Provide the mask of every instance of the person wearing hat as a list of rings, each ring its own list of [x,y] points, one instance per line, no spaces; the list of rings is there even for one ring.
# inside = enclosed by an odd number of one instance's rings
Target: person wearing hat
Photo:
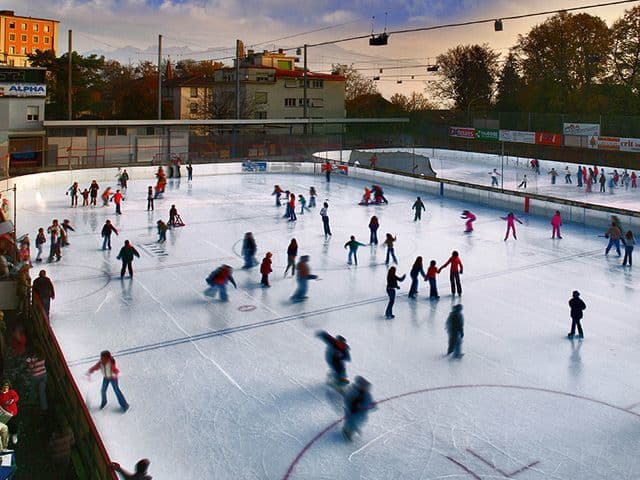
[[[261,263],[260,271],[262,275],[261,282],[262,287],[270,287],[268,279],[268,275],[272,272],[272,259],[271,261],[272,254],[271,252],[267,252]]]
[[[346,440],[351,441],[354,433],[360,433],[360,429],[367,419],[369,411],[375,408],[375,403],[370,393],[371,385],[367,380],[360,376],[356,376],[353,383],[344,396],[345,422],[342,431],[343,435]]]
[[[326,344],[325,359],[330,369],[329,376],[334,384],[339,387],[349,383],[346,372],[345,362],[351,361],[350,354],[350,349],[345,338],[340,335],[334,337],[325,331],[317,331],[316,336],[322,340]]]
[[[464,336],[464,319],[462,313],[462,304],[457,304],[453,306],[446,323],[446,328],[449,338],[447,354],[449,356],[452,352],[454,358],[460,358],[464,355],[461,352],[462,339]]]
[[[578,338],[580,339],[584,338],[583,330],[581,324],[581,320],[583,317],[583,312],[586,308],[586,304],[584,302],[580,297],[580,293],[577,291],[573,291],[572,297],[569,301],[570,313],[572,319],[572,323],[571,330],[567,336],[569,339],[573,339],[575,334],[576,326],[578,330]]]

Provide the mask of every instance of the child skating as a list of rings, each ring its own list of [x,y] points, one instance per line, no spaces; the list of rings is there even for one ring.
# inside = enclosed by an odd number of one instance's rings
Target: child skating
[[[395,253],[394,244],[398,237],[393,237],[390,233],[386,233],[386,240],[385,238],[384,244],[387,248],[385,264],[388,265],[389,263],[390,257],[392,258],[394,263],[398,265],[398,262]]]
[[[158,242],[158,243],[162,243],[166,242],[166,233],[168,229],[168,226],[163,220],[159,220],[155,223],[157,224]]]
[[[420,197],[418,196],[412,207],[412,210],[415,210],[414,218],[414,222],[421,220],[421,215],[422,211],[426,211],[426,208]]]
[[[473,223],[476,219],[477,218],[475,214],[474,214],[468,210],[464,210],[462,213],[461,218],[466,220],[465,225],[465,229],[464,233],[469,233],[473,232]]]
[[[309,208],[313,208],[316,207],[316,201],[317,193],[315,187],[311,186],[313,187],[310,187],[309,194],[310,199],[309,204]]]
[[[38,229],[38,233],[36,237],[35,244],[37,251],[38,251],[37,256],[35,260],[37,262],[41,262],[42,260],[43,247],[46,242],[46,236],[44,232],[44,227],[43,229],[42,227]]]
[[[437,279],[438,269],[436,265],[436,260],[431,260],[428,268],[426,277],[430,287],[430,291],[429,298],[431,300],[436,300],[440,298],[438,294],[437,285]]]
[[[556,239],[555,238],[557,234],[558,239],[562,239],[560,228],[562,224],[562,220],[561,216],[560,211],[556,210],[551,220],[552,230],[552,239]]]
[[[271,261],[272,254],[271,252],[267,252],[261,263],[260,270],[262,276],[261,281],[261,286],[266,287],[270,287],[268,277],[272,270],[272,259]]]
[[[298,251],[298,245],[295,238],[291,240],[291,241],[287,249],[287,265],[284,274],[285,278],[289,269],[291,267],[292,275],[293,277],[295,274],[295,263]]]
[[[318,279],[318,276],[311,274],[308,263],[309,259],[309,255],[302,255],[296,267],[297,273],[297,280],[298,286],[292,297],[292,301],[299,302],[307,298],[308,285],[308,281],[314,279]]]
[[[228,302],[228,297],[226,287],[227,283],[231,283],[237,290],[237,286],[232,274],[234,270],[230,266],[225,264],[212,272],[209,275],[206,279],[206,283],[210,286],[209,292],[205,292],[209,296],[215,296],[216,291],[218,291],[220,295],[220,300],[223,302]]]
[[[349,241],[345,243],[344,248],[349,250],[348,255],[348,259],[347,264],[350,265],[354,262],[356,266],[358,265],[357,256],[357,251],[359,246],[366,246],[362,243],[356,241],[355,236],[351,236]]]
[[[346,340],[343,336],[339,335],[335,337],[323,330],[316,333],[316,336],[322,340],[326,344],[325,359],[330,370],[328,376],[330,383],[334,386],[339,389],[350,382],[349,381],[346,372],[345,362],[351,361],[350,350]]]
[[[507,240],[511,231],[513,234],[513,238],[517,240],[515,222],[522,224],[523,222],[515,216],[513,212],[509,212],[506,217],[499,217],[507,222],[507,228],[504,240],[505,241]]]

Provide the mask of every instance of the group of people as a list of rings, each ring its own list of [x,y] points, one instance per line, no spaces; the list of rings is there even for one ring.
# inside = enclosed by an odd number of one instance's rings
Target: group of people
[[[279,185],[274,185],[274,189],[271,196],[275,196],[275,203],[277,207],[282,206],[282,197],[284,194],[284,201],[286,208],[283,218],[287,218],[292,222],[297,220],[296,209],[296,195],[288,190],[284,191],[282,189]],[[300,206],[300,212],[301,216],[304,212],[316,207],[317,192],[313,186],[309,188],[309,201],[307,206],[307,200],[301,193],[297,197],[297,201]]]

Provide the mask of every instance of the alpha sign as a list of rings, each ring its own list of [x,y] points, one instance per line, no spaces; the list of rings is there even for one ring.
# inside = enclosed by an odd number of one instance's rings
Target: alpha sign
[[[0,96],[9,97],[46,97],[46,84],[18,83],[0,83]]]

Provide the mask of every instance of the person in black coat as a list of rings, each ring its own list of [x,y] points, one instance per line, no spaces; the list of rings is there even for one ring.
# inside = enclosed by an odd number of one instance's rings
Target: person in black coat
[[[125,240],[124,246],[121,249],[117,257],[122,263],[121,273],[120,277],[123,278],[126,270],[128,269],[131,278],[133,276],[132,263],[134,256],[139,258],[140,256],[138,251],[130,244],[129,240]]]
[[[392,319],[396,317],[393,314],[393,308],[395,301],[396,294],[396,290],[400,288],[398,282],[405,280],[406,274],[400,277],[396,276],[396,267],[391,267],[388,272],[387,277],[387,285],[386,289],[389,299],[389,301],[385,313],[385,319]]]
[[[248,269],[254,267],[258,263],[255,257],[257,250],[257,246],[254,238],[252,232],[247,232],[244,237],[243,241],[242,250],[242,254],[244,258],[244,264],[243,268]]]
[[[461,352],[462,339],[464,336],[464,319],[462,313],[462,304],[455,304],[452,309],[447,320],[446,327],[449,339],[448,346],[447,355],[454,354],[454,358],[459,358],[463,355]]]
[[[326,345],[325,359],[330,369],[330,377],[335,384],[339,386],[349,383],[346,372],[345,362],[351,361],[350,354],[350,349],[345,338],[340,335],[333,337],[324,330],[316,333],[316,336],[320,338]]]
[[[577,326],[578,332],[578,338],[580,339],[584,338],[583,330],[581,324],[581,320],[583,317],[583,312],[586,308],[586,304],[584,302],[580,297],[580,293],[577,291],[573,291],[572,297],[569,301],[570,310],[570,314],[572,319],[572,324],[570,333],[568,334],[568,338],[573,339]]]

